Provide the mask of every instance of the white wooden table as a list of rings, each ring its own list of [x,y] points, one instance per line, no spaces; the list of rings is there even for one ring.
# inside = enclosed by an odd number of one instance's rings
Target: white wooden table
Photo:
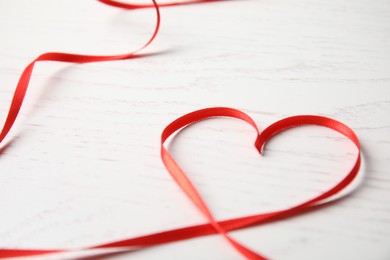
[[[272,259],[330,259],[381,260],[390,259],[390,24],[390,2],[386,0],[328,0],[239,0],[162,9],[162,27],[157,39],[144,53],[154,54],[140,59],[79,65],[47,62],[36,66],[23,110],[0,155],[0,247],[37,248],[76,248],[206,222],[174,183],[159,158],[159,137],[165,126],[179,116],[191,111],[212,106],[227,106],[241,109],[253,117],[261,129],[281,118],[299,114],[313,114],[329,116],[349,125],[359,135],[363,151],[363,181],[359,189],[346,198],[328,207],[289,219],[230,233],[247,246]],[[342,178],[350,168],[356,155],[354,147],[347,139],[328,129],[309,127],[291,130],[273,139],[266,148],[264,157],[260,157],[252,145],[256,134],[247,124],[234,119],[215,119],[199,123],[185,130],[170,144],[169,149],[200,190],[219,220],[287,207],[320,193]],[[15,86],[22,70],[31,60],[43,52],[54,51],[96,54],[113,54],[131,51],[143,44],[153,30],[155,19],[154,10],[127,11],[105,6],[95,1],[1,0],[0,8],[0,121],[4,121]],[[216,235],[166,245],[117,256],[109,259],[242,259],[220,236]],[[57,255],[47,259],[64,258]]]

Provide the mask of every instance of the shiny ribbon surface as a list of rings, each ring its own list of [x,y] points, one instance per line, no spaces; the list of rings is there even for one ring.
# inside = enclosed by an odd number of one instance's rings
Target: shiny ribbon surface
[[[269,126],[261,132],[255,122],[250,116],[239,110],[223,107],[216,107],[199,110],[180,117],[168,125],[164,130],[161,137],[161,158],[166,168],[174,180],[207,220],[205,224],[190,226],[147,235],[79,249],[71,250],[56,249],[52,250],[24,249],[14,249],[0,248],[0,258],[5,258],[40,255],[76,251],[96,250],[96,254],[100,254],[102,249],[122,252],[131,251],[153,246],[214,234],[219,234],[234,248],[247,259],[268,259],[242,244],[230,236],[227,232],[283,219],[308,211],[328,202],[330,198],[340,193],[357,177],[361,161],[359,141],[354,132],[347,126],[340,122],[326,117],[311,115],[302,115],[285,118]],[[307,125],[315,125],[329,128],[342,134],[354,143],[358,151],[356,160],[352,168],[345,177],[334,186],[325,192],[298,205],[281,210],[219,221],[215,219],[211,211],[202,197],[193,184],[164,146],[168,138],[184,127],[202,120],[217,117],[229,117],[241,120],[251,125],[256,133],[255,147],[262,155],[263,148],[272,137],[281,132],[291,128]],[[59,53],[46,53],[41,55],[28,65],[23,72],[17,85],[5,124],[0,134],[0,144],[8,134],[16,119],[24,99],[35,63],[39,61],[55,61],[81,63],[127,59],[137,57],[137,52],[143,49],[151,43],[158,33],[160,22],[160,15],[158,6],[154,0],[152,5],[139,5],[127,4],[109,0],[99,0],[105,4],[128,9],[133,9],[154,7],[157,13],[157,21],[153,35],[143,47],[133,52],[127,54],[110,56],[99,56]],[[160,6],[169,6],[193,3],[212,2],[210,0],[175,2],[163,4]]]

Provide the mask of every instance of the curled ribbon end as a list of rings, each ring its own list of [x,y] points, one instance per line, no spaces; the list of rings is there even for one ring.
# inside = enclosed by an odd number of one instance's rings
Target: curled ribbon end
[[[263,150],[264,140],[260,137],[262,136],[258,135],[255,142],[255,147],[261,156],[262,154],[263,156]]]

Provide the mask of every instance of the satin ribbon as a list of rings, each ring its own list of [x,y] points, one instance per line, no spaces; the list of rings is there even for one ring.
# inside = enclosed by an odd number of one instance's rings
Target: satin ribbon
[[[166,127],[162,134],[161,141],[161,157],[164,164],[170,174],[183,191],[206,218],[209,223],[170,230],[147,235],[74,250],[62,250],[12,249],[0,248],[0,258],[6,258],[24,256],[42,255],[46,254],[99,249],[129,251],[212,234],[219,234],[227,240],[230,245],[248,259],[266,259],[266,258],[243,245],[231,237],[228,232],[285,218],[305,212],[329,201],[329,199],[338,194],[348,186],[357,176],[361,161],[359,141],[355,134],[349,127],[338,121],[325,117],[309,115],[295,116],[283,119],[267,127],[264,131],[260,132],[252,118],[243,112],[231,108],[217,107],[199,110],[183,116],[174,121]],[[351,140],[357,146],[358,154],[353,167],[345,177],[337,184],[324,193],[293,207],[287,209],[237,218],[221,221],[217,221],[198,191],[164,146],[165,141],[177,131],[184,127],[204,119],[223,116],[240,119],[252,125],[256,133],[255,147],[261,154],[264,146],[273,136],[287,129],[304,125],[316,125],[326,127],[339,132]],[[17,86],[5,124],[0,134],[0,144],[7,135],[14,124],[24,99],[35,63],[39,61],[53,61],[81,63],[127,59],[136,57],[138,51],[142,50],[152,42],[158,33],[160,22],[160,15],[158,5],[152,0],[158,16],[154,33],[147,43],[141,48],[129,54],[106,56],[100,56],[58,53],[46,53],[41,55],[26,67],[21,76]],[[127,9],[147,8],[152,5],[132,5],[109,0],[99,0],[103,3]],[[203,2],[211,2],[207,0],[200,1],[182,2],[164,4],[164,6]]]
[[[183,116],[174,121],[165,128],[162,134],[161,141],[161,158],[166,168],[175,181],[194,204],[199,209],[210,223],[205,224],[176,229],[99,245],[82,249],[79,250],[108,249],[121,249],[124,251],[128,251],[202,236],[214,234],[220,234],[239,252],[247,259],[268,259],[257,253],[238,242],[229,235],[228,231],[235,230],[287,218],[294,215],[300,214],[324,203],[328,203],[330,198],[345,189],[356,177],[359,170],[361,160],[360,151],[360,145],[357,137],[353,131],[346,125],[333,119],[320,116],[310,115],[305,115],[295,116],[283,119],[267,127],[264,131],[260,132],[252,118],[243,112],[231,108],[218,107],[199,110]],[[348,138],[356,145],[358,152],[354,165],[347,175],[337,184],[325,192],[313,198],[291,208],[221,221],[217,221],[214,217],[203,199],[195,187],[164,146],[165,141],[173,134],[184,127],[204,119],[216,117],[221,117],[219,116],[237,118],[251,124],[257,134],[255,143],[255,147],[262,155],[262,150],[266,143],[275,135],[290,128],[308,125],[316,125],[326,127],[334,130],[342,134]],[[67,252],[67,250],[40,250],[0,249],[0,258],[22,256],[40,255],[45,254]]]
[[[137,9],[152,8],[155,6],[152,4],[141,4],[125,3],[117,1],[109,0],[98,0],[99,2],[116,7],[128,9]],[[196,4],[212,2],[222,1],[224,0],[185,0],[181,1],[176,1],[161,3],[159,3],[159,7],[165,7],[176,6],[185,5]]]
[[[319,204],[329,202],[325,200],[337,194],[348,186],[357,176],[361,161],[360,152],[360,145],[357,137],[353,131],[347,126],[335,120],[324,117],[312,115],[305,115],[295,116],[283,119],[269,126],[261,133],[252,118],[240,111],[232,108],[216,107],[196,111],[188,114],[176,120],[166,127],[162,135],[161,157],[168,171],[176,182],[193,203],[208,220],[209,224],[208,228],[213,228],[214,233],[218,233],[224,237],[235,249],[248,259],[263,260],[267,258],[244,246],[228,235],[228,231],[272,221],[298,214],[303,212]],[[203,199],[193,184],[162,144],[174,133],[180,129],[201,120],[220,116],[240,119],[252,125],[257,134],[255,146],[261,155],[267,141],[275,135],[287,129],[304,125],[314,125],[323,126],[339,132],[351,140],[356,146],[359,151],[357,158],[353,167],[349,173],[336,185],[327,191],[320,195],[298,205],[287,209],[261,214],[219,222],[214,217]]]
[[[98,62],[120,60],[135,58],[139,56],[137,53],[144,49],[151,44],[157,35],[160,27],[160,19],[161,21],[159,7],[155,0],[152,0],[153,2],[152,6],[156,9],[157,18],[155,28],[151,38],[140,48],[132,52],[124,54],[100,56],[101,55],[89,55],[66,53],[51,52],[42,54],[34,60],[25,68],[20,77],[16,88],[14,94],[5,123],[0,133],[0,144],[8,134],[14,124],[24,100],[32,73],[36,62],[45,61],[53,61],[75,63],[83,63]],[[115,1],[107,1],[107,4],[114,5]],[[133,7],[128,7],[122,6],[122,8],[129,9],[136,9]],[[99,1],[104,3],[106,1]]]

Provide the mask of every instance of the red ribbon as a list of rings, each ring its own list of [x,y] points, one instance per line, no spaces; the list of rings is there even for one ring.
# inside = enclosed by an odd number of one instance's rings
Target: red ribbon
[[[201,228],[198,226],[187,229],[184,233],[190,233],[194,236],[204,235],[208,234],[205,229],[221,234],[235,249],[248,259],[253,259],[262,260],[266,258],[247,248],[228,235],[227,232],[233,230],[277,220],[301,213],[320,204],[326,203],[325,200],[335,195],[344,189],[356,178],[360,165],[360,145],[357,137],[353,131],[347,126],[335,120],[325,117],[310,115],[305,115],[295,116],[283,119],[269,126],[261,134],[252,118],[240,111],[232,108],[217,107],[199,110],[188,114],[179,118],[166,127],[162,134],[161,147],[161,157],[167,169],[176,182],[195,205],[208,220],[209,224]],[[252,125],[257,133],[255,144],[256,149],[262,154],[262,150],[267,141],[275,135],[290,128],[306,125],[315,125],[327,127],[339,132],[351,140],[356,146],[359,151],[355,164],[349,173],[336,185],[327,191],[320,195],[300,204],[290,208],[282,210],[218,222],[214,217],[199,193],[195,187],[162,144],[174,133],[180,129],[195,122],[209,118],[221,116],[240,119]]]
[[[110,0],[97,0],[105,4],[110,5],[116,7],[128,9],[137,9],[152,8],[155,6],[152,4],[138,4],[124,3],[116,1]],[[223,1],[221,0],[185,0],[181,1],[175,1],[162,3],[158,3],[159,7],[166,7],[175,6],[186,5],[203,3],[212,2]]]
[[[200,225],[191,226],[118,241],[81,249],[78,251],[102,249],[128,251],[207,235],[220,234],[239,252],[248,259],[266,259],[266,258],[246,247],[231,237],[227,232],[285,218],[305,212],[329,201],[328,199],[337,194],[348,186],[357,176],[361,161],[359,140],[356,135],[349,127],[338,121],[325,117],[309,115],[295,116],[283,119],[267,127],[264,131],[260,132],[253,119],[243,112],[231,108],[218,107],[199,110],[183,116],[174,121],[164,129],[161,139],[161,157],[168,171],[179,186],[206,218],[208,223]],[[164,146],[165,141],[174,133],[184,127],[204,119],[222,116],[236,118],[244,121],[253,126],[257,134],[255,145],[256,149],[261,153],[265,143],[275,135],[287,129],[304,125],[316,125],[326,127],[341,133],[352,141],[359,151],[354,166],[350,171],[339,183],[320,195],[293,207],[277,211],[236,218],[222,221],[216,220],[205,202],[195,187]],[[21,76],[14,95],[6,121],[0,135],[0,143],[4,140],[14,123],[24,99],[35,63],[39,61],[56,61],[81,63],[114,60],[127,59],[137,57],[136,53],[150,44],[158,33],[160,18],[158,6],[154,0],[152,5],[140,5],[126,4],[109,0],[98,0],[106,4],[128,9],[155,7],[157,14],[157,21],[154,33],[148,42],[141,48],[129,54],[109,56],[99,56],[59,53],[46,53],[41,55],[26,67]],[[68,252],[71,250],[39,250],[17,249],[0,249],[0,258],[5,258],[23,256],[42,255],[52,253]],[[166,3],[161,6],[168,6],[192,3],[209,2],[214,0],[196,0],[189,2],[182,2]]]
[[[12,127],[17,117],[25,97],[25,96],[33,70],[35,63],[41,61],[52,61],[76,63],[84,63],[108,61],[129,59],[139,57],[138,53],[152,43],[158,33],[160,25],[160,14],[159,7],[155,0],[152,0],[154,5],[150,5],[155,8],[157,15],[157,19],[154,32],[149,40],[140,48],[130,53],[124,54],[105,56],[62,53],[51,52],[42,54],[30,63],[23,71],[16,88],[14,94],[9,110],[6,120],[0,134],[0,144],[8,134]],[[99,1],[104,3],[106,2],[110,5],[114,5],[115,1]],[[121,6],[122,8],[131,9],[136,9],[133,7],[129,7]]]
[[[348,186],[357,176],[361,161],[360,150],[360,145],[357,137],[353,131],[347,126],[342,123],[332,119],[320,116],[310,115],[305,115],[295,116],[283,119],[269,126],[262,132],[259,131],[253,119],[241,111],[230,108],[216,107],[196,111],[183,116],[174,121],[165,128],[162,134],[161,141],[161,156],[164,164],[171,175],[184,192],[203,214],[208,219],[209,223],[171,230],[95,246],[86,248],[80,250],[103,249],[123,249],[123,251],[128,251],[202,236],[219,233],[238,251],[248,259],[266,259],[265,257],[258,254],[244,246],[231,237],[227,232],[230,231],[278,220],[302,213],[319,205],[328,202],[327,199],[337,194]],[[290,128],[306,125],[316,125],[326,127],[341,133],[352,141],[356,146],[359,151],[354,166],[350,171],[339,183],[320,195],[293,207],[277,211],[231,219],[222,221],[217,221],[214,217],[199,193],[195,187],[164,146],[165,141],[174,133],[184,127],[204,119],[222,116],[240,119],[248,123],[253,126],[257,134],[255,145],[256,149],[261,153],[263,148],[267,141],[280,132]],[[38,250],[0,249],[0,258],[23,256],[39,255],[53,253],[67,252],[67,250]]]

